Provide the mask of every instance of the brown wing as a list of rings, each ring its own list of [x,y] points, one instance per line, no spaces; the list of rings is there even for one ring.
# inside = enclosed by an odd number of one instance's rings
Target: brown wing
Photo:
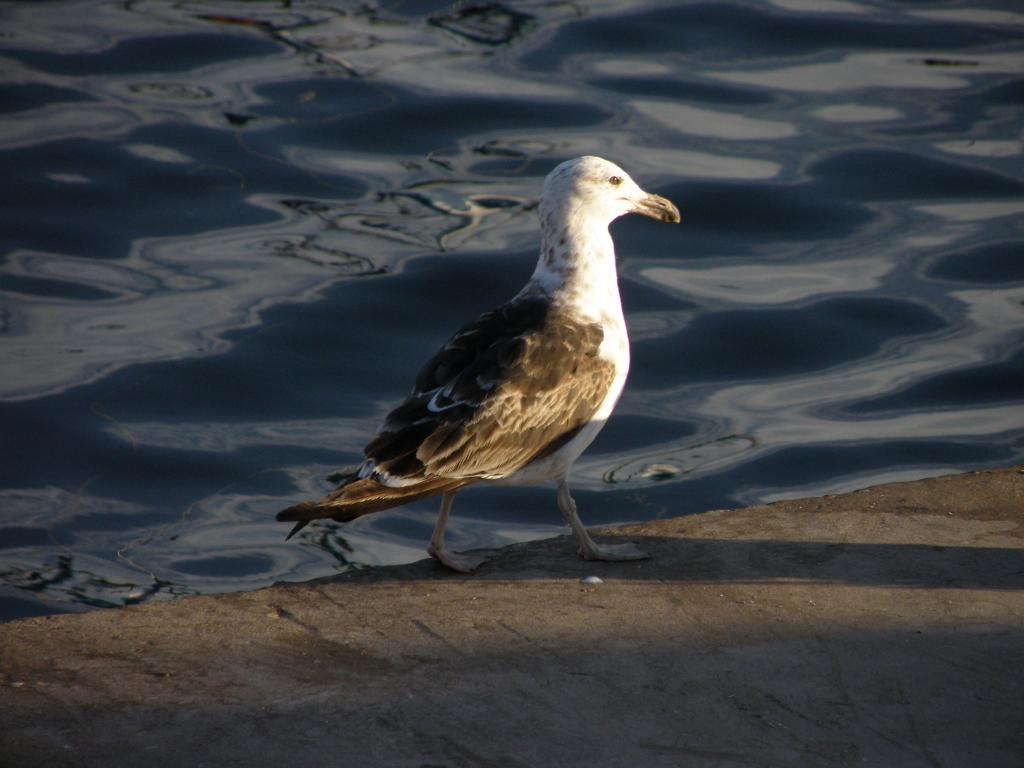
[[[599,324],[579,322],[549,304],[544,298],[511,301],[460,330],[421,370],[413,393],[388,416],[380,432],[365,450],[382,482],[389,484],[438,479],[498,478],[514,473],[533,460],[549,454],[572,438],[589,420],[603,400],[614,377],[614,366],[597,355],[604,334]]]
[[[278,513],[277,520],[297,522],[289,537],[315,518],[330,517],[342,521],[440,493],[454,491],[482,478],[495,479],[512,474],[534,460],[549,455],[570,440],[588,422],[605,397],[615,375],[614,366],[597,355],[604,335],[599,324],[578,322],[539,297],[511,301],[461,329],[420,371],[412,394],[387,417],[378,435],[365,447],[366,463],[323,500],[298,504]]]

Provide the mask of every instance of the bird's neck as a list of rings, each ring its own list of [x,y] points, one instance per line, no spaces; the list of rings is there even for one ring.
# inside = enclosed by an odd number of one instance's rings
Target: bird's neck
[[[614,245],[606,223],[578,216],[556,217],[542,216],[542,242],[538,262],[530,281],[524,290],[534,292],[543,292],[567,310],[584,319],[623,324],[616,265]]]

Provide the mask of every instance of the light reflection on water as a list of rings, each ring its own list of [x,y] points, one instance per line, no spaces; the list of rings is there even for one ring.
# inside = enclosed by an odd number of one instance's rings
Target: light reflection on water
[[[539,182],[556,161],[579,154],[605,154],[681,206],[683,225],[669,229],[630,219],[616,224],[625,304],[634,342],[634,368],[619,410],[574,474],[585,522],[596,526],[1021,461],[1024,448],[1023,172],[1024,15],[1005,2],[879,6],[847,0],[776,0],[770,3],[631,3],[383,4],[120,3],[91,1],[9,5],[0,11],[0,160],[11,178],[0,192],[0,419],[5,435],[0,490],[0,616],[135,602],[319,576],[337,569],[418,559],[434,521],[433,500],[340,526],[312,527],[287,545],[272,513],[298,499],[323,494],[326,474],[353,461],[385,412],[405,392],[416,366],[458,325],[516,291],[532,268]],[[451,533],[456,547],[497,546],[561,531],[550,491],[491,489],[460,494]]]

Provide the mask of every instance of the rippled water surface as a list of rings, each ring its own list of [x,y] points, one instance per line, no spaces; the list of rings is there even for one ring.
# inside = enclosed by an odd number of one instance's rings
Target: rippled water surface
[[[581,154],[603,154],[681,207],[684,224],[673,228],[635,217],[614,224],[634,355],[630,381],[614,418],[578,465],[573,482],[583,518],[590,526],[642,520],[1021,461],[1024,456],[1024,11],[1017,2],[870,2],[858,0],[776,0],[772,2],[379,2],[12,2],[0,3],[0,560],[0,618],[122,604],[197,592],[245,589],[358,566],[420,559],[437,510],[434,499],[345,525],[318,525],[286,544],[274,511],[327,490],[327,474],[354,461],[384,413],[404,395],[418,366],[458,325],[516,292],[532,270],[538,239],[534,208],[542,178],[557,162]],[[455,547],[494,546],[562,531],[550,489],[479,489],[460,494],[450,534]]]

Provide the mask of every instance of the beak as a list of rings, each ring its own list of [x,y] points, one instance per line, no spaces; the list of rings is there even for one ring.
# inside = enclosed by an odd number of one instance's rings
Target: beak
[[[665,198],[654,194],[649,194],[637,202],[634,212],[659,220],[666,223],[680,223],[680,215],[678,209],[672,202]]]

